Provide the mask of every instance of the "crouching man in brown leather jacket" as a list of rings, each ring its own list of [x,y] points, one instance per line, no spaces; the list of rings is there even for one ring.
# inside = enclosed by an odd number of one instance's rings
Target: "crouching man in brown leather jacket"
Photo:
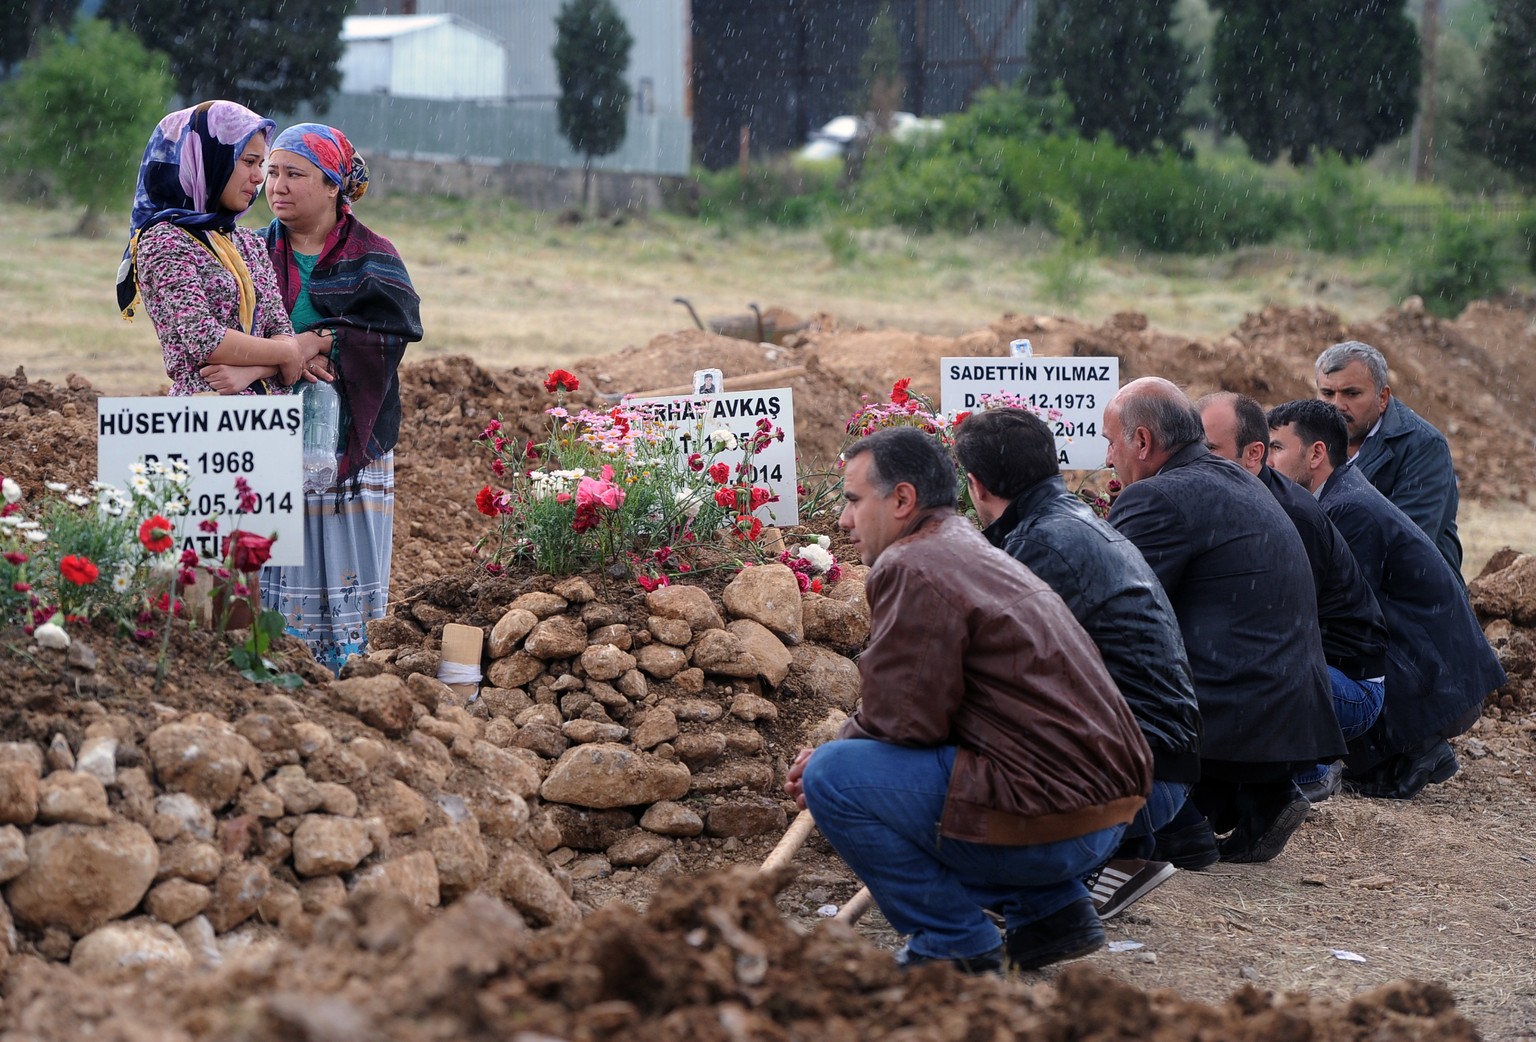
[[[867,886],[893,928],[910,939],[897,958],[905,965],[948,959],[967,972],[997,971],[1006,957],[1017,968],[1034,968],[1092,951],[1104,944],[1104,932],[1082,879],[1109,856],[1151,789],[1151,753],[1125,701],[1106,672],[1096,648],[1057,594],[1020,563],[994,547],[955,510],[957,470],[935,440],[913,428],[895,428],[864,438],[845,453],[843,528],[870,569],[865,583],[873,628],[860,662],[861,706],[834,742],[801,752],[787,774],[786,791],[811,810],[822,833]],[[1007,926],[1003,944],[987,910],[1000,912]]]

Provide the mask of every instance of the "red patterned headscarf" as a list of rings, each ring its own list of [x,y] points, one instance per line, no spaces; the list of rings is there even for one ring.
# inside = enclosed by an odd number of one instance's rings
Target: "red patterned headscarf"
[[[301,123],[285,129],[272,144],[272,151],[289,151],[314,163],[332,183],[339,186],[343,209],[350,209],[349,204],[362,198],[366,192],[369,178],[367,165],[343,133],[339,129],[316,123]]]

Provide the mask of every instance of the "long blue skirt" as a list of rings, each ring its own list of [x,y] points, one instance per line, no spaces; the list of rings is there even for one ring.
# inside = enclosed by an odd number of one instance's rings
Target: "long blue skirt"
[[[350,655],[366,651],[366,622],[386,615],[392,554],[394,490],[393,452],[367,465],[360,473],[360,494],[351,496],[352,480],[345,482],[343,488],[305,495],[305,565],[267,568],[262,572],[262,595],[264,607],[282,612],[287,620],[286,631],[306,640],[317,661],[337,673]]]

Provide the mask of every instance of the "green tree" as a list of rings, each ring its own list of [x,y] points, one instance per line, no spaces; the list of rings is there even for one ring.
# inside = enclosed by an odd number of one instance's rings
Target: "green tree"
[[[1485,51],[1483,86],[1458,121],[1473,149],[1513,175],[1528,188],[1536,188],[1536,0],[1496,0],[1491,35]]]
[[[340,86],[341,76],[337,64],[343,52],[342,21],[354,0],[167,0],[103,0],[100,13],[118,25],[133,30],[147,46],[167,53],[178,93],[190,104],[213,98],[235,101],[263,114],[292,112],[300,103],[310,102],[320,114],[326,112],[330,95]]]
[[[1189,57],[1172,32],[1175,0],[1041,0],[1036,31],[1029,45],[1032,92],[1046,95],[1059,86],[1073,107],[1079,133],[1090,139],[1106,132],[1119,144],[1133,152],[1145,152],[1164,146],[1182,150],[1182,135],[1189,122],[1182,109],[1190,87]]]
[[[1221,16],[1213,38],[1212,72],[1213,100],[1225,130],[1240,135],[1252,157],[1266,163],[1286,153],[1293,164],[1303,165],[1314,152],[1332,151],[1353,160],[1369,156],[1377,146],[1400,137],[1411,128],[1417,111],[1421,71],[1418,32],[1403,11],[1403,0],[1211,0]]]
[[[0,152],[14,169],[48,171],[64,194],[86,207],[76,233],[93,237],[102,233],[101,215],[110,209],[126,209],[140,158],[155,123],[164,114],[173,88],[162,57],[147,51],[133,34],[115,29],[99,19],[81,17],[70,36],[50,30],[36,58],[26,61],[5,91],[6,140]]]
[[[556,19],[557,37],[553,52],[561,94],[557,104],[558,126],[574,151],[583,155],[583,198],[590,208],[593,158],[610,154],[621,146],[627,133],[627,111],[632,92],[625,78],[633,37],[610,0],[565,0]]]
[[[861,116],[859,133],[846,152],[844,159],[844,178],[849,183],[857,181],[866,158],[876,139],[890,134],[894,116],[900,105],[905,86],[900,67],[900,44],[889,2],[878,9],[868,31],[868,42],[860,60],[862,82],[852,95],[853,110]]]

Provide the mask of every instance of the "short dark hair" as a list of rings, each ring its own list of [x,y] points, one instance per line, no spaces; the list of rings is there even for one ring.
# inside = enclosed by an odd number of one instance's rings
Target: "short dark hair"
[[[962,468],[994,495],[1011,500],[1042,480],[1060,472],[1054,435],[1046,422],[1023,408],[990,408],[973,413],[958,426],[955,438],[954,452]]]
[[[1237,448],[1240,454],[1245,445],[1257,442],[1264,446],[1267,458],[1269,435],[1269,429],[1263,407],[1254,398],[1231,391],[1220,391],[1202,396],[1196,403],[1196,410],[1202,413],[1207,405],[1220,401],[1228,402],[1232,405],[1236,419]]]
[[[911,427],[904,426],[880,430],[857,441],[843,452],[844,461],[850,461],[864,452],[872,456],[871,482],[882,496],[888,496],[897,483],[910,483],[916,491],[918,506],[925,508],[946,506],[953,507],[957,504],[957,476],[955,465],[934,437]]]
[[[1139,427],[1147,427],[1160,449],[1175,450],[1194,442],[1205,442],[1205,431],[1199,414],[1183,393],[1163,393],[1158,389],[1128,396],[1121,406],[1120,419],[1124,435],[1128,438]]]
[[[1305,446],[1320,441],[1324,444],[1330,464],[1334,468],[1342,467],[1347,462],[1348,428],[1342,414],[1330,403],[1317,399],[1300,399],[1284,403],[1270,410],[1267,419],[1268,427],[1273,430],[1292,425]]]
[[[1388,384],[1389,377],[1387,361],[1379,350],[1360,341],[1352,340],[1336,344],[1324,350],[1315,361],[1315,372],[1326,375],[1342,370],[1355,360],[1364,364],[1373,382],[1374,391],[1379,394]]]

